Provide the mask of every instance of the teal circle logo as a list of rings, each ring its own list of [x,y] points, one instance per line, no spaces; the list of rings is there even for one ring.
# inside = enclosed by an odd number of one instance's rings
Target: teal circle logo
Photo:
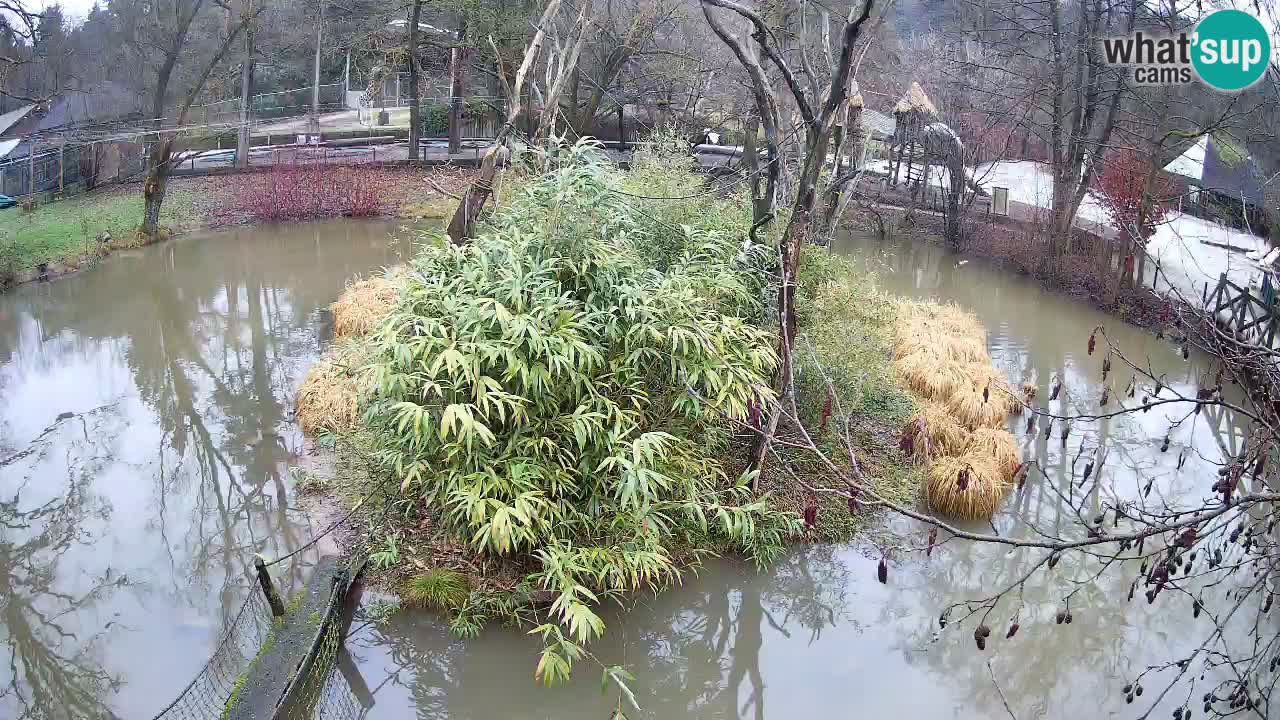
[[[1272,56],[1271,41],[1265,28],[1258,18],[1240,10],[1220,10],[1210,14],[1198,24],[1193,42],[1192,63],[1199,77],[1213,88],[1225,91],[1237,91],[1250,87],[1264,75]]]

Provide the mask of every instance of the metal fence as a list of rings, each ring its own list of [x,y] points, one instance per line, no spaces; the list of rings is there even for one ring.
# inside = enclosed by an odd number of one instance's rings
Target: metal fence
[[[91,189],[99,185],[137,176],[145,166],[144,148],[140,143],[104,141],[100,142],[51,146],[36,146],[35,150],[18,157],[0,161],[0,194],[16,197],[34,195],[52,197],[71,195]]]
[[[270,93],[253,95],[250,114],[253,119],[276,119],[304,115],[311,111],[315,87],[306,87]],[[190,121],[204,124],[239,123],[241,104],[240,98],[236,98],[192,107],[190,114]],[[319,110],[324,113],[345,110],[345,87],[342,83],[324,84],[319,87]]]

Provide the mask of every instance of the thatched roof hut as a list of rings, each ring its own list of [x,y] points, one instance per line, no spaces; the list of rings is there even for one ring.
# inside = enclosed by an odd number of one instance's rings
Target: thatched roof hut
[[[895,106],[894,111],[895,115],[917,113],[930,116],[938,116],[938,110],[924,92],[918,82],[913,81],[908,89]]]

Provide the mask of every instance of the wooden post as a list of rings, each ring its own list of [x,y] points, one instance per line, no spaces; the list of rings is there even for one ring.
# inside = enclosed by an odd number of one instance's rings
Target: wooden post
[[[273,616],[280,617],[285,616],[285,606],[273,583],[266,566],[265,562],[261,556],[255,556],[254,565],[263,592],[266,597],[272,611]]]
[[[59,194],[61,195],[65,193],[65,138],[61,140],[59,148]]]
[[[32,140],[29,150],[29,192],[32,196],[33,202],[36,191],[35,170],[35,157],[37,146],[36,142]]]

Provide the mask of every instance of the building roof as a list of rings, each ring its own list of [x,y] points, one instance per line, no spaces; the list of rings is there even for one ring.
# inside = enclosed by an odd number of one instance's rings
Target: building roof
[[[870,138],[883,140],[892,137],[896,130],[896,121],[893,117],[865,107],[862,112],[862,123],[869,132]]]
[[[26,116],[36,106],[32,104],[4,114],[0,114],[0,135],[2,135]]]
[[[459,38],[459,34],[455,31],[440,28],[430,24],[420,21],[418,24],[419,31],[449,38],[455,40]],[[401,18],[387,22],[387,27],[394,28],[398,30],[402,30],[408,26],[408,20]]]
[[[22,142],[22,138],[13,138],[11,139],[0,139],[0,160],[2,160],[8,156]]]
[[[1264,203],[1263,174],[1256,161],[1240,146],[1227,139],[1204,135],[1191,145],[1179,156],[1165,166],[1165,171],[1185,178],[1201,188],[1256,205]]]
[[[1180,155],[1165,166],[1164,171],[1193,180],[1200,181],[1203,175],[1206,149],[1208,141],[1208,136],[1201,136],[1197,141],[1193,143]]]

